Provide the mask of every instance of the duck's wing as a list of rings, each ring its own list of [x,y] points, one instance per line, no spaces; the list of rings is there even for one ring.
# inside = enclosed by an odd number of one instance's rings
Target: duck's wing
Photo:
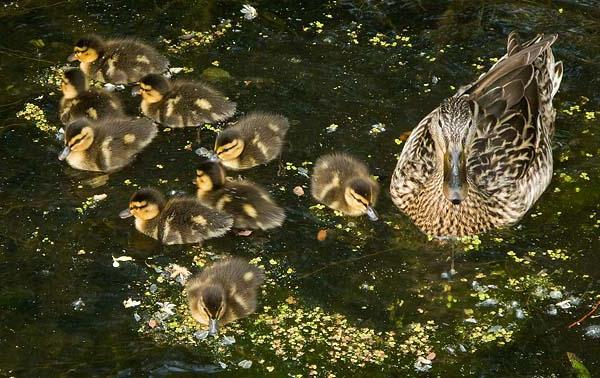
[[[438,114],[439,108],[436,108],[419,123],[412,131],[402,151],[393,175],[390,189],[392,196],[397,204],[401,209],[409,203],[407,196],[413,195],[418,189],[422,187],[435,171],[435,146],[434,141],[429,131],[430,123],[435,122],[438,118]]]
[[[174,240],[181,240],[177,243],[185,243],[200,242],[205,239],[222,236],[232,227],[233,221],[231,217],[225,214],[205,206],[194,198],[181,197],[171,199],[161,214],[163,218],[164,223],[161,228],[162,232],[158,237],[164,242]]]
[[[508,54],[464,92],[471,100],[474,118],[471,141],[468,147],[468,160],[467,165],[470,178],[481,191],[491,194],[502,188],[513,185],[523,178],[536,158],[540,144],[548,141],[549,128],[553,122],[548,122],[544,117],[544,112],[540,102],[544,99],[544,72],[545,54],[557,36],[539,37],[521,47],[511,33],[508,45]]]

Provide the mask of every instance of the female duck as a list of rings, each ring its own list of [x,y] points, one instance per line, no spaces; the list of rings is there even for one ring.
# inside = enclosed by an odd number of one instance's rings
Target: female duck
[[[225,170],[220,163],[212,161],[205,161],[199,165],[196,172],[197,197],[208,206],[227,213],[233,216],[234,222],[233,227],[242,230],[260,229],[265,230],[281,226],[285,218],[285,212],[272,199],[266,190],[253,182],[241,180],[230,181],[225,178]]]
[[[197,126],[207,123],[223,121],[231,117],[235,112],[236,104],[230,101],[216,90],[206,84],[199,82],[179,80],[172,82],[164,76],[156,74],[151,74],[141,78],[137,91],[142,95],[141,109],[144,115],[167,127],[182,127]]]
[[[124,117],[123,108],[119,99],[115,96],[108,92],[101,90],[90,89],[88,80],[82,71],[77,68],[72,68],[66,70],[62,79],[61,88],[63,96],[60,102],[59,114],[61,122],[65,125],[78,118],[88,118],[92,120],[99,120],[112,117],[113,118]]]
[[[264,280],[264,274],[260,269],[239,258],[230,258],[216,263],[189,279],[186,285],[186,289],[191,315],[200,323],[209,327],[209,334],[213,335],[217,334],[219,324],[226,324],[247,316],[255,312],[257,303],[256,297],[258,289]]]
[[[311,193],[315,199],[329,207],[351,216],[359,216],[365,214],[373,221],[379,220],[374,208],[379,191],[379,185],[370,176],[366,165],[349,155],[341,153],[334,153],[320,157],[316,162],[311,179]]]
[[[172,197],[167,201],[159,191],[151,188],[144,188],[135,192],[130,200],[128,209],[124,210],[118,215],[122,218],[135,217],[135,226],[138,231],[166,245],[196,243],[200,243],[207,239],[222,236],[231,229],[233,221],[230,216],[202,205],[196,198],[184,197]]]
[[[405,145],[394,172],[390,188],[392,199],[397,206],[410,217],[421,230],[435,236],[459,236],[479,233],[497,227],[502,227],[515,223],[527,212],[548,186],[552,176],[552,157],[551,140],[554,133],[555,112],[552,101],[560,86],[563,69],[562,62],[555,63],[551,47],[557,37],[553,35],[545,37],[541,35],[522,45],[517,40],[516,34],[511,33],[508,38],[508,52],[492,68],[473,83],[460,88],[458,92],[425,117],[412,132]]]
[[[74,52],[68,57],[68,61],[80,61],[80,67],[83,72],[94,80],[116,84],[125,84],[137,81],[147,74],[165,72],[168,68],[168,60],[153,48],[142,42],[135,39],[128,38],[109,40],[105,40],[98,36],[92,35],[78,40],[74,47]]]
[[[98,121],[92,121],[83,117],[70,123],[66,128],[64,136],[65,146],[59,157],[59,160],[66,160],[71,167],[82,170],[105,172],[111,172],[123,168],[131,162],[137,153],[143,150],[155,137],[157,130],[152,121],[143,118],[133,119],[106,119]]]
[[[221,132],[217,137],[215,144],[215,151],[224,166],[230,169],[237,170],[241,170],[251,168],[268,162],[274,159],[280,155],[286,133],[289,128],[289,121],[284,117],[279,115],[259,112],[255,112],[249,114],[238,121],[235,125],[228,128]]]

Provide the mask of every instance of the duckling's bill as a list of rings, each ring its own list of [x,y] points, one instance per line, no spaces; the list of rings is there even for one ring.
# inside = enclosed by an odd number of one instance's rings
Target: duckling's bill
[[[59,154],[58,159],[61,161],[65,160],[68,156],[70,154],[71,150],[69,146],[65,146],[61,153]]]
[[[119,212],[119,216],[121,219],[125,219],[130,217],[133,216],[133,215],[130,210],[131,209],[126,209]]]
[[[218,320],[216,319],[209,319],[209,335],[217,335],[218,333]]]
[[[371,221],[375,221],[379,220],[379,218],[378,214],[372,206],[367,206],[366,209],[366,213],[368,217]]]

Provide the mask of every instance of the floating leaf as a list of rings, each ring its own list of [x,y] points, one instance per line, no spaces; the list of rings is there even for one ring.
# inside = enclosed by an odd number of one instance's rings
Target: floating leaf
[[[573,368],[575,374],[577,378],[591,378],[591,375],[589,371],[582,362],[574,353],[568,352],[567,353],[567,357],[569,360]]]
[[[252,361],[248,360],[243,360],[239,362],[238,365],[239,366],[242,368],[247,369],[251,367],[252,365]]]
[[[327,237],[327,231],[326,229],[322,229],[318,231],[317,236],[317,240],[320,241],[324,241]]]
[[[202,75],[206,80],[213,81],[222,81],[231,79],[231,75],[225,70],[221,68],[212,66],[214,67],[209,67],[204,70],[203,69]]]

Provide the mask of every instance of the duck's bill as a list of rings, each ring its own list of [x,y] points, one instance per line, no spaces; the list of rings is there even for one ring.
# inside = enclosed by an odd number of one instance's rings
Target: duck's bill
[[[218,321],[215,319],[210,319],[209,322],[209,335],[216,335],[218,332]]]
[[[132,96],[137,96],[141,94],[141,90],[139,86],[140,85],[136,85],[132,88],[131,93]]]
[[[459,148],[454,148],[447,152],[444,161],[444,181],[443,190],[446,197],[452,204],[457,205],[461,203],[465,199],[466,193],[465,186],[466,188],[466,167],[464,154]]]
[[[375,221],[379,220],[379,218],[378,214],[373,207],[369,206],[367,206],[366,211],[366,213],[368,217],[371,221]]]
[[[125,209],[119,213],[119,217],[122,219],[125,219],[131,217],[132,215],[129,209]]]
[[[59,155],[58,158],[61,161],[65,160],[70,153],[71,152],[70,147],[66,146]]]
[[[78,60],[77,57],[76,53],[73,53],[69,55],[67,59],[70,63],[71,62]]]

